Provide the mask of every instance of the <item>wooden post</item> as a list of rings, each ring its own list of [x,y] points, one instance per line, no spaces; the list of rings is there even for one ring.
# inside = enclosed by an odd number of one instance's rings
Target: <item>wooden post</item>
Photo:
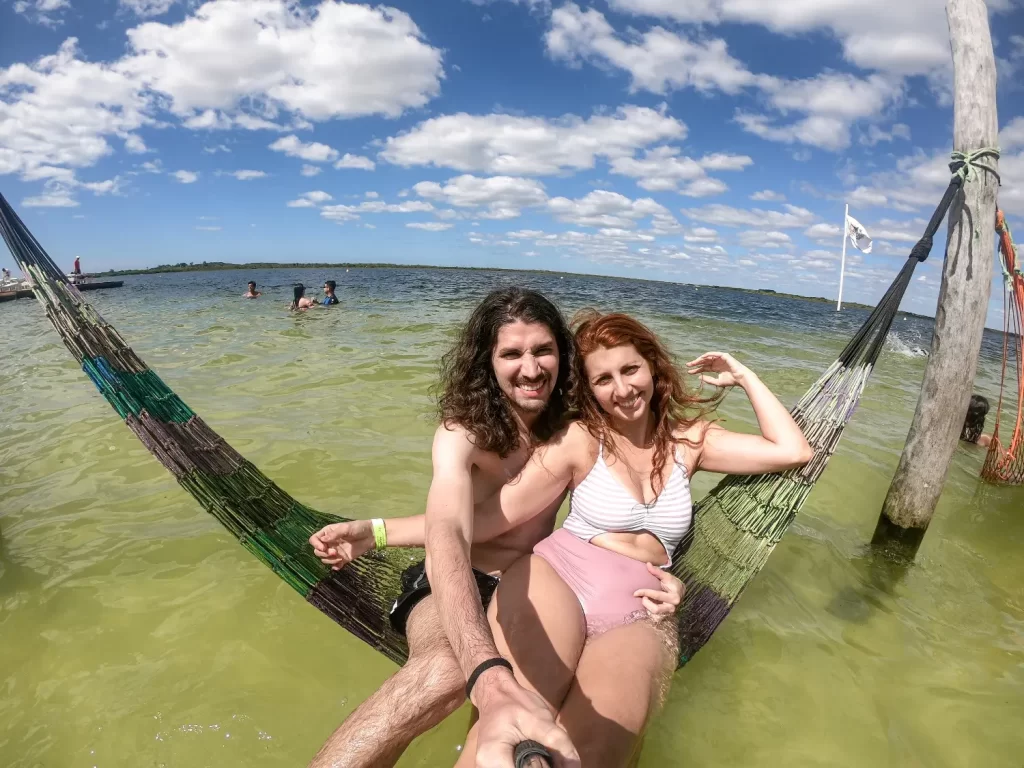
[[[961,431],[973,385],[988,306],[995,243],[994,224],[998,183],[994,174],[977,167],[948,211],[948,244],[936,314],[934,333],[920,396],[907,441],[871,543],[912,559],[920,545],[938,502]],[[985,0],[946,0],[954,68],[954,149],[964,152],[997,146],[996,71]],[[979,161],[997,170],[997,159],[988,155]]]

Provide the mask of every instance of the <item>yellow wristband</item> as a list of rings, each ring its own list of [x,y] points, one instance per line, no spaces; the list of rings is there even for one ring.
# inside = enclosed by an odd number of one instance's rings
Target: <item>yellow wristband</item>
[[[373,518],[371,522],[375,543],[375,549],[383,549],[387,547],[387,538],[386,527],[383,519],[379,518]]]

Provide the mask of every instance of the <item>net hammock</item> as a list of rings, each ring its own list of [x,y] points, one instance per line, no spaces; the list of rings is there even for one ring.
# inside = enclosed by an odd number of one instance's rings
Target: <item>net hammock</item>
[[[388,611],[401,590],[401,571],[422,557],[422,550],[394,549],[370,552],[340,571],[331,571],[314,556],[307,538],[325,524],[347,519],[314,510],[289,495],[230,446],[194,412],[133,352],[126,342],[66,278],[1,194],[0,230],[12,254],[32,283],[34,293],[61,339],[97,389],[151,453],[197,501],[247,549],[324,614],[398,664],[407,658],[407,646],[388,621]],[[955,173],[923,236],[883,298],[841,354],[791,410],[814,450],[814,458],[804,467],[779,474],[725,477],[694,509],[694,526],[673,554],[673,571],[687,586],[679,617],[681,667],[705,644],[784,535],[827,464],[855,410],[917,264],[931,253],[932,239],[964,179],[963,158],[950,166]]]
[[[1004,280],[1004,316],[1003,359],[999,399],[992,438],[981,472],[981,478],[994,483],[1013,485],[1024,484],[1024,350],[1022,320],[1024,313],[1024,277],[1010,229],[1001,210],[997,211],[996,230],[999,237],[999,251]],[[1000,435],[1004,404],[1010,408],[1013,389],[1016,390],[1016,417],[1010,438],[1004,444]]]

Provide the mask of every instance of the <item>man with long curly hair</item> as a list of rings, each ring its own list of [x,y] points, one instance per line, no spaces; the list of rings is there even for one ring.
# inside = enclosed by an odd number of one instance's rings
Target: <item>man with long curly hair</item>
[[[348,717],[315,757],[310,768],[394,765],[413,738],[441,722],[465,700],[468,679],[471,699],[480,710],[481,748],[507,754],[509,766],[513,744],[532,737],[572,760],[576,753],[541,698],[519,686],[497,651],[484,612],[497,584],[497,576],[551,533],[561,496],[539,517],[487,543],[472,545],[474,503],[489,498],[524,467],[533,449],[549,439],[563,424],[568,414],[572,385],[573,338],[559,310],[539,292],[511,287],[493,291],[476,307],[441,366],[438,427],[432,444],[433,476],[427,500],[427,560],[409,569],[403,577],[404,592],[391,612],[393,625],[408,636],[409,661]],[[383,530],[383,521],[359,521],[328,526],[309,540],[326,562],[329,550],[338,568],[381,540],[392,546],[403,546],[398,530]],[[352,528],[358,526],[366,546],[354,552]]]

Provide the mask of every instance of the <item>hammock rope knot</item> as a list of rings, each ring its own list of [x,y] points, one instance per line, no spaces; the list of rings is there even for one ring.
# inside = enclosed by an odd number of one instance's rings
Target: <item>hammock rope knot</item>
[[[924,235],[913,247],[911,251],[910,258],[915,258],[918,262],[922,262],[928,258],[933,246],[933,238],[929,235]]]
[[[1001,154],[999,147],[985,147],[967,152],[955,151],[951,152],[951,162],[949,167],[954,176],[960,178],[962,183],[967,183],[976,177],[978,169],[987,171],[995,176],[997,182],[1001,187],[1001,179],[999,173],[992,167],[978,160],[989,155],[997,160]]]

